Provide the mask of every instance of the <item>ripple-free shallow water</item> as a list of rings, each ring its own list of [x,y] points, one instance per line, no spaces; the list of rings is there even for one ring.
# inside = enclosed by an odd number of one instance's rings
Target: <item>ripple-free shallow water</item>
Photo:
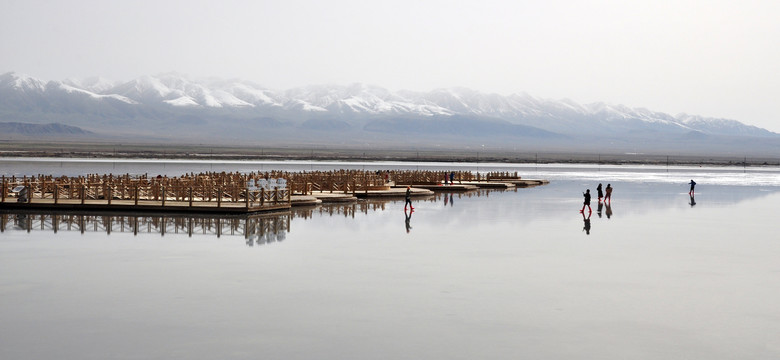
[[[220,219],[220,237],[216,233],[216,222],[199,218],[112,218],[96,216],[59,220],[56,234],[52,224],[31,213],[21,225],[16,215],[9,216],[0,238],[0,359],[190,358],[379,359],[569,358],[586,359],[718,359],[773,358],[780,356],[780,312],[775,305],[780,302],[780,239],[776,234],[775,211],[780,203],[779,174],[773,169],[564,166],[514,167],[503,164],[435,164],[437,169],[509,170],[553,181],[547,186],[506,191],[442,194],[417,202],[407,225],[402,201],[374,202],[303,209],[259,219]],[[611,208],[599,210],[594,197],[589,234],[584,231],[586,217],[579,213],[584,189],[594,190],[599,182],[615,187]],[[430,168],[430,164],[316,163],[318,170],[337,168]],[[29,172],[26,163],[18,167],[2,163],[5,174],[51,173],[43,170]],[[162,173],[159,165],[132,163],[133,172]],[[79,162],[75,169],[63,164],[63,171],[104,173]],[[258,171],[257,164],[237,163],[223,170]],[[693,203],[687,193],[691,177],[699,183]],[[173,174],[191,164],[164,165]],[[316,164],[287,164],[294,170]],[[277,163],[264,165],[266,170],[279,168]],[[247,223],[254,232],[246,237]]]

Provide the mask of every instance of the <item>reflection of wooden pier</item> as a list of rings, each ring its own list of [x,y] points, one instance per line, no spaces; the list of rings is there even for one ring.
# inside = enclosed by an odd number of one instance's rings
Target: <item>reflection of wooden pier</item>
[[[360,198],[404,198],[406,186],[412,186],[412,197],[431,196],[434,191],[463,192],[481,188],[505,188],[541,185],[545,181],[521,179],[516,173],[493,173],[483,174],[461,171],[456,172],[436,171],[380,171],[340,170],[293,173],[289,172],[213,173],[187,174],[179,177],[114,175],[91,175],[76,177],[57,177],[42,175],[20,178],[3,176],[0,188],[0,208],[34,210],[54,209],[72,211],[129,211],[207,213],[249,213],[282,210],[298,205],[314,205],[324,202],[352,202]]]
[[[65,232],[119,234],[158,234],[162,236],[182,236],[243,237],[248,247],[285,240],[291,228],[292,219],[307,219],[317,216],[338,216],[355,218],[356,214],[366,214],[377,211],[382,211],[394,200],[381,198],[357,202],[328,203],[316,206],[303,206],[284,211],[247,214],[229,214],[126,212],[116,211],[108,212],[86,211],[28,210],[0,210],[0,234],[8,232],[49,232],[54,233]],[[502,189],[482,189],[477,191],[467,192],[436,193],[417,200],[423,202],[438,203],[443,200],[445,206],[451,206],[465,198],[488,196],[494,191],[506,191]]]
[[[207,215],[197,216],[181,214],[167,214],[131,213],[113,212],[109,214],[89,212],[36,212],[27,211],[8,212],[0,212],[0,233],[11,231],[49,231],[54,233],[71,231],[83,233],[88,232],[102,232],[108,235],[115,233],[131,233],[136,236],[143,233],[158,234],[163,237],[168,234],[217,236],[240,236],[245,238],[250,245],[283,240],[290,229],[291,214],[289,212],[246,215]]]

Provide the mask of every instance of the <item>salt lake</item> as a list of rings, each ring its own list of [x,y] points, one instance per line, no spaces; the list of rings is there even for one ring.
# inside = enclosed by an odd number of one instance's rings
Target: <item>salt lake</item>
[[[143,217],[139,232],[118,225],[137,221],[92,214],[56,231],[37,214],[9,214],[0,237],[0,359],[256,359],[476,359],[775,359],[780,357],[780,238],[777,234],[776,210],[780,205],[780,168],[733,167],[451,163],[226,161],[218,163],[174,160],[14,159],[0,159],[2,175],[113,173],[180,175],[185,172],[224,171],[366,169],[414,169],[487,171],[517,171],[522,177],[549,179],[550,185],[506,191],[484,190],[468,193],[442,193],[415,201],[415,212],[404,212],[403,201],[364,201],[348,205],[325,205],[257,218],[219,219],[224,229],[218,237],[209,219],[184,217],[166,220]],[[592,214],[579,213],[585,188],[594,193],[598,183],[615,187],[611,206],[598,206],[594,195]],[[265,235],[244,236],[241,223],[264,226]],[[695,198],[688,195],[688,181],[697,181]]]

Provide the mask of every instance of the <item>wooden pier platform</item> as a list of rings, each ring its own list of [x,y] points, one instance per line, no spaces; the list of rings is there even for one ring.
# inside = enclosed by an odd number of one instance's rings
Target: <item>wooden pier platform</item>
[[[291,206],[315,206],[323,203],[323,201],[314,196],[308,195],[291,195]]]
[[[544,185],[549,184],[549,180],[535,179],[521,179],[492,179],[487,182],[499,182],[510,183],[518,187],[528,187]]]
[[[317,199],[322,203],[344,203],[355,202],[359,199],[357,197],[350,193],[327,192],[323,191],[313,191],[309,194]]]
[[[513,183],[504,181],[469,181],[462,184],[474,186],[478,188],[497,189],[512,189],[516,187]]]
[[[475,190],[479,188],[479,187],[473,184],[467,183],[462,183],[458,184],[449,185],[437,184],[414,184],[412,188],[417,188],[429,190],[435,192],[465,192]],[[405,190],[405,186],[401,187]]]
[[[398,186],[396,187],[388,187],[387,189],[375,190],[369,190],[362,192],[356,193],[355,195],[360,198],[404,198],[406,195],[406,186],[402,187]],[[434,192],[428,189],[423,188],[415,186],[411,188],[411,197],[423,197],[430,196],[434,195]]]
[[[452,172],[430,171],[385,171],[337,170],[293,173],[281,171],[238,173],[213,172],[185,174],[177,177],[138,175],[91,174],[75,177],[44,175],[16,177],[2,176],[0,183],[0,210],[7,209],[49,210],[165,212],[243,214],[285,210],[295,206],[309,206],[325,203],[351,203],[363,198],[405,198],[407,186],[411,185],[411,197],[433,196],[435,192],[466,192],[482,188],[506,189],[542,185],[548,181],[522,179],[516,173],[493,173],[483,174],[464,171]],[[443,184],[443,178],[454,180],[452,184]]]

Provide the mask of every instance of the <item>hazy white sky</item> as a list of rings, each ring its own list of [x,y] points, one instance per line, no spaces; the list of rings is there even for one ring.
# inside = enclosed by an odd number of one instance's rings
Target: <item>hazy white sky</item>
[[[175,70],[193,77],[243,78],[277,90],[312,84],[368,83],[395,90],[404,89],[426,91],[438,88],[459,86],[506,95],[519,92],[552,99],[569,98],[581,103],[600,101],[667,112],[730,118],[780,133],[780,0],[622,1],[493,0],[459,1],[396,0],[392,1],[348,0],[310,1],[284,0],[236,1],[165,0],[143,1],[71,0],[56,1],[0,0],[0,73],[14,71],[51,81],[100,75],[118,81]]]

